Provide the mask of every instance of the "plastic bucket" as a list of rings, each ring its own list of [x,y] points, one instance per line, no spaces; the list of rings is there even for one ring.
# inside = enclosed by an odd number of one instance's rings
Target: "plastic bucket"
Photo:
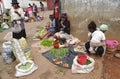
[[[85,55],[78,55],[78,63],[82,65],[85,65],[87,60],[87,56]]]
[[[53,44],[54,48],[58,49],[59,47],[59,43],[55,41]]]

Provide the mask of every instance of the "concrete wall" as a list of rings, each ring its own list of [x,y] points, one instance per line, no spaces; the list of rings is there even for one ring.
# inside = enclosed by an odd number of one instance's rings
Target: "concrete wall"
[[[66,12],[68,15],[69,19],[71,23],[71,30],[73,31],[71,31],[74,36],[76,36],[82,40],[86,40],[87,38],[87,26],[89,22],[93,20],[97,23],[98,27],[99,27],[100,24],[105,23],[109,25],[109,30],[106,35],[108,39],[115,39],[120,40],[120,12],[120,0],[61,0],[62,4],[62,12]]]

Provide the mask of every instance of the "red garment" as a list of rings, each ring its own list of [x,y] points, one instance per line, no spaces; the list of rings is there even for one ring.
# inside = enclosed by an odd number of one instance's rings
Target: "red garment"
[[[59,6],[57,2],[55,5],[55,18],[58,19],[59,19],[59,15],[58,8]]]

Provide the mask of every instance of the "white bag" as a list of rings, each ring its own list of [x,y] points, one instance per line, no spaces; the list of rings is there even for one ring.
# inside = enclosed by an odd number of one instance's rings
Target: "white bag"
[[[21,28],[20,24],[15,24],[13,28],[12,26],[12,32],[17,33],[21,32],[22,28]]]
[[[18,69],[18,67],[23,63],[19,63],[17,66],[16,64],[16,71],[15,75],[16,77],[20,77],[25,76],[31,74],[36,70],[38,69],[38,66],[35,65],[33,61],[29,60],[24,61],[27,62],[28,62],[32,63],[31,67],[28,69],[23,71],[23,70]]]
[[[72,69],[72,73],[90,73],[94,68],[94,63],[95,63],[94,59],[88,56],[87,55],[87,59],[91,61],[92,62],[88,65],[81,65],[77,62],[78,56],[76,56],[73,61],[72,67],[71,71]]]
[[[1,25],[3,28],[4,29],[9,29],[9,27],[6,23],[2,23]]]
[[[14,61],[15,59],[15,57],[12,50],[12,45],[11,41],[7,41],[9,42],[4,42],[2,48],[3,46],[2,58],[3,56],[3,61],[7,64],[8,64]]]

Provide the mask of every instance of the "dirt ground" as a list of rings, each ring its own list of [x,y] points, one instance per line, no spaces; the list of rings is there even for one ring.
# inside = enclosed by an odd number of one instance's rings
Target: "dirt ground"
[[[42,53],[48,50],[48,48],[37,49],[36,47],[32,47],[32,45],[38,42],[40,41],[38,41],[32,40],[33,37],[36,32],[36,27],[45,26],[48,21],[49,21],[48,16],[48,15],[52,13],[52,11],[46,11],[45,14],[45,18],[44,20],[40,22],[26,23],[25,26],[27,34],[27,41],[29,45],[31,48],[32,56],[35,63],[38,67],[38,69],[30,75],[18,78],[17,78],[14,76],[15,72],[15,65],[19,62],[16,62],[16,61],[8,65],[3,63],[2,58],[2,56],[0,56],[0,79],[119,79],[120,77],[116,77],[115,78],[114,75],[116,76],[119,74],[120,74],[120,70],[119,72],[117,68],[115,72],[114,69],[116,67],[120,69],[120,68],[118,61],[120,60],[113,57],[112,56],[112,60],[109,60],[108,56],[107,54],[104,58],[100,58],[95,56],[90,56],[93,57],[95,60],[95,67],[93,71],[91,73],[87,74],[72,74],[70,69],[66,69],[58,67],[49,62],[46,58],[42,56]],[[3,39],[5,35],[9,32],[11,31],[9,30],[7,30],[2,33],[0,33],[0,44],[1,44],[0,46],[2,46],[2,44],[4,41]],[[0,52],[2,52],[2,47],[0,47]],[[114,74],[113,76],[113,73],[111,76],[111,72],[113,72],[114,70]],[[108,72],[109,69],[113,70],[110,72]],[[63,71],[64,72],[60,72],[61,68]],[[114,77],[111,78],[110,78],[112,76]],[[110,67],[110,68],[107,67],[111,66]],[[111,61],[110,63],[108,62]],[[115,63],[112,63],[113,62]]]

